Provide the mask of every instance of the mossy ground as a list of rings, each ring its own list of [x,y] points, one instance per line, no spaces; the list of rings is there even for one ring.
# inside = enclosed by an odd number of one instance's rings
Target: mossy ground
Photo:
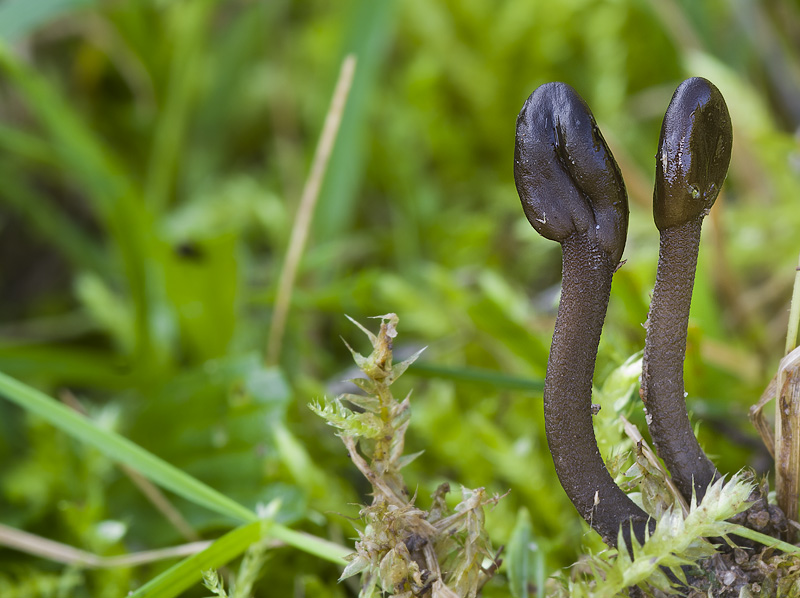
[[[507,545],[505,562],[483,589],[484,597],[538,595],[550,575],[604,546],[586,529],[559,488],[543,434],[541,393],[560,274],[558,247],[538,238],[521,216],[512,176],[513,120],[530,91],[545,81],[566,80],[585,97],[620,163],[631,200],[631,224],[624,266],[617,271],[595,379],[600,392],[641,347],[659,243],[651,213],[654,157],[662,113],[677,82],[692,74],[714,80],[728,101],[735,132],[732,169],[705,229],[690,323],[686,372],[688,399],[701,443],[723,472],[769,471],[771,459],[746,418],[782,356],[788,300],[797,259],[796,231],[800,228],[796,93],[783,93],[797,68],[798,9],[791,3],[717,3],[566,0],[562,2],[423,1],[251,2],[243,0],[107,2],[6,0],[0,8],[0,370],[85,412],[103,431],[124,436],[250,510],[259,503],[279,505],[275,522],[352,548],[353,522],[371,489],[330,429],[305,405],[339,393],[353,363],[340,335],[360,351],[345,313],[362,322],[374,314],[396,312],[404,326],[394,354],[401,360],[428,345],[425,355],[391,389],[401,398],[413,387],[414,414],[406,434],[406,454],[425,452],[403,470],[407,486],[422,499],[444,483],[508,495],[492,510],[485,527],[493,546]],[[236,520],[166,491],[175,512],[155,505],[132,479],[102,452],[3,400],[0,411],[0,522],[108,558],[223,536]],[[358,59],[356,74],[295,284],[279,360],[264,364],[277,286],[297,207],[343,56],[353,51]],[[155,578],[177,560],[93,570],[3,547],[0,551],[0,595],[117,598]],[[357,594],[357,585],[337,582],[343,567],[287,546],[271,550],[252,594],[335,598]],[[614,403],[643,431],[645,418],[627,381],[598,415],[598,437],[606,455],[621,455]],[[207,595],[197,573],[187,597]]]

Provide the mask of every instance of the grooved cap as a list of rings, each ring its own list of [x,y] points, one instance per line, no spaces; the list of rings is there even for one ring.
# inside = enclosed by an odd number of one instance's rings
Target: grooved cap
[[[729,113],[724,99],[718,89],[705,78],[695,77],[686,80],[677,88],[667,109],[662,126],[656,162],[656,173],[653,209],[655,223],[659,230],[683,224],[692,219],[705,216],[714,204],[726,176],[730,161],[732,145],[732,127]]]
[[[555,82],[539,86],[527,100],[517,118],[514,173],[516,185],[526,216],[533,227],[544,237],[561,243],[574,234],[581,234],[595,240],[615,264],[620,260],[625,245],[629,213],[626,190],[619,168],[599,130],[589,107],[573,88],[564,83]]]

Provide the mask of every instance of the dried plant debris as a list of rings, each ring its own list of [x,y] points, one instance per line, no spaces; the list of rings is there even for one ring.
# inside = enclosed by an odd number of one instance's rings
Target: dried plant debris
[[[392,343],[397,334],[398,317],[394,313],[378,317],[382,320],[378,336],[351,319],[370,339],[374,351],[366,358],[348,346],[358,366],[367,377],[353,380],[365,395],[345,394],[333,399],[310,405],[311,409],[336,428],[354,464],[370,483],[373,490],[373,502],[359,511],[363,529],[358,531],[359,538],[341,579],[360,573],[362,578],[361,598],[387,594],[404,597],[469,598],[477,596],[482,586],[494,573],[499,565],[484,527],[484,506],[496,504],[501,496],[488,496],[483,488],[473,490],[462,488],[462,501],[451,510],[444,499],[451,488],[446,484],[441,485],[432,496],[431,508],[426,512],[415,505],[416,496],[410,496],[400,471],[420,454],[404,455],[404,439],[410,416],[409,396],[400,402],[394,398],[389,388],[406,370],[421,352],[398,364],[392,363]]]

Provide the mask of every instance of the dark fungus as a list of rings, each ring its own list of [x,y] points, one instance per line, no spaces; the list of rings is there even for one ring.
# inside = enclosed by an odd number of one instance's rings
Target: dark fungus
[[[627,196],[619,169],[601,134],[587,105],[571,87],[562,83],[550,83],[540,87],[528,98],[517,119],[515,155],[515,181],[527,219],[540,234],[561,244],[563,270],[562,291],[549,358],[544,391],[544,411],[547,440],[561,485],[582,517],[593,526],[607,543],[615,545],[621,529],[627,543],[632,528],[639,541],[643,541],[649,518],[613,481],[601,457],[594,434],[591,402],[592,382],[600,335],[607,308],[612,278],[623,252],[628,222]]]
[[[655,222],[660,232],[660,249],[656,280],[648,320],[643,365],[641,395],[648,413],[648,426],[659,456],[663,459],[682,495],[690,501],[694,489],[698,502],[718,473],[697,442],[688,417],[684,396],[683,366],[685,357],[688,320],[696,267],[702,220],[712,207],[727,173],[732,148],[732,127],[726,104],[718,89],[704,78],[690,78],[683,82],[675,92],[664,117],[656,161],[656,175],[653,210]]]

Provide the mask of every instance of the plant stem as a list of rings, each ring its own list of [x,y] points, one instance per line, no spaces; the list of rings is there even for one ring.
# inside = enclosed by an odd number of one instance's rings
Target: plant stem
[[[800,498],[800,428],[800,353],[795,349],[781,361],[777,377],[775,419],[775,438],[774,451],[776,478],[776,489],[777,503],[789,520],[798,521],[798,502]],[[787,531],[786,538],[792,540],[796,531],[790,526]]]
[[[778,369],[775,397],[775,408],[774,449],[777,503],[789,520],[796,521],[798,517],[798,500],[800,496],[800,438],[797,433],[800,429],[800,381],[798,361],[800,357],[794,353],[796,348],[798,328],[800,321],[800,258],[796,271],[791,303],[785,348],[786,354]],[[791,540],[796,535],[794,529],[790,526],[787,532],[787,539]]]
[[[787,335],[785,349],[786,356],[797,347],[797,336],[800,325],[800,256],[796,269],[795,280],[793,288],[787,331]]]
[[[736,524],[730,524],[733,528],[730,533],[752,540],[770,548],[775,548],[783,552],[791,554],[800,554],[800,547],[794,545],[780,540],[766,534],[761,533],[746,527]]]
[[[321,186],[341,122],[355,71],[356,59],[351,53],[343,61],[337,83],[313,160],[311,170],[303,190],[297,214],[292,229],[288,250],[282,267],[268,341],[266,363],[272,365],[278,362],[295,280],[307,239]]]

